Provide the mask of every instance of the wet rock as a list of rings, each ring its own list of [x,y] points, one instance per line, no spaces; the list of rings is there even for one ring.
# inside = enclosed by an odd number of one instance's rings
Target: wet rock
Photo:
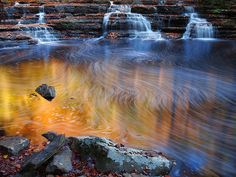
[[[16,137],[4,137],[0,139],[0,149],[5,152],[10,153],[12,155],[17,155],[19,152],[27,147],[28,147],[29,143],[29,140],[26,138],[18,136],[14,136]]]
[[[51,131],[48,132],[41,135],[47,139],[47,140],[52,141],[54,140],[54,137],[55,139],[58,135],[54,132],[49,132]]]
[[[53,100],[55,98],[56,94],[55,88],[53,86],[49,86],[46,84],[42,84],[41,86],[37,87],[35,91],[39,94],[44,98],[48,100],[49,101]]]
[[[124,147],[116,144],[110,140],[105,138],[93,137],[90,136],[86,137],[76,137],[78,138],[72,137],[70,139],[71,143],[71,147],[73,151],[78,151],[82,159],[86,159],[89,157],[95,158],[95,167],[99,170],[103,172],[108,172],[110,171],[115,172],[119,172],[126,171],[127,173],[131,173],[135,171],[137,173],[141,173],[146,172],[151,175],[164,175],[169,174],[173,163],[165,157],[155,152],[146,151],[138,149]]]
[[[66,139],[64,135],[58,135],[55,139],[45,147],[45,149],[37,153],[33,154],[29,160],[25,162],[24,166],[23,164],[22,175],[25,172],[36,170],[40,167],[52,157],[59,152],[60,152],[61,148],[65,145],[66,141]]]
[[[130,174],[126,173],[122,175],[125,177],[149,177],[145,175],[132,173],[133,174]]]
[[[72,151],[68,148],[70,147],[66,146],[60,152],[54,156],[52,162],[47,166],[46,171],[47,173],[58,174],[63,173],[67,173],[72,170]]]
[[[47,175],[46,177],[54,177],[56,176],[49,174],[51,175]]]
[[[6,134],[5,130],[0,128],[0,137],[7,135]]]

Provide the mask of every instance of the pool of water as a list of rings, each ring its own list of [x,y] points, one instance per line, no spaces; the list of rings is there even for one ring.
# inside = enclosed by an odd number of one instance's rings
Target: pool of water
[[[8,135],[19,134],[30,138],[35,142],[43,141],[40,134],[49,130],[68,135],[93,135],[107,137],[130,146],[157,150],[165,153],[181,162],[183,162],[194,170],[210,174],[216,173],[226,177],[232,177],[236,175],[236,42],[215,40],[210,41],[194,40],[165,41],[121,40],[112,41],[107,40],[91,40],[64,41],[57,43],[0,50],[0,124],[1,132]],[[56,98],[51,102],[33,94],[36,87],[44,83],[55,86],[57,94]],[[178,169],[174,169],[171,176],[183,176]]]

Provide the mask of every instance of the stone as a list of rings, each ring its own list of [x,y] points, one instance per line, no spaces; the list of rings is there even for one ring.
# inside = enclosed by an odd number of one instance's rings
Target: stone
[[[59,153],[54,156],[52,162],[47,166],[46,171],[48,173],[56,174],[67,173],[69,172],[73,169],[72,164],[72,152],[68,146],[65,146]]]
[[[149,177],[147,176],[142,174],[138,174],[132,173],[133,174],[124,173],[123,176],[126,177]]]
[[[165,175],[169,174],[173,164],[173,162],[162,155],[154,151],[147,151],[139,149],[129,148],[116,144],[109,139],[90,136],[85,137],[70,137],[71,147],[72,151],[79,152],[82,159],[86,159],[92,157],[95,161],[95,167],[99,170],[103,172],[110,172],[108,171],[117,172],[124,172],[131,173],[135,171],[138,175],[144,172],[148,172],[149,175],[154,176]]]
[[[0,139],[0,150],[1,150],[8,153],[12,155],[17,155],[19,152],[28,147],[29,143],[29,140],[26,138],[18,136],[13,136],[15,137],[4,137]]]
[[[32,155],[29,159],[30,160],[26,161],[24,165],[23,164],[22,174],[24,174],[24,172],[36,170],[40,167],[51,158],[60,151],[62,147],[66,144],[66,139],[64,135],[59,135],[55,138],[54,138],[52,142],[51,142],[41,151]]]
[[[48,100],[49,101],[51,101],[55,98],[56,94],[55,88],[52,86],[48,86],[47,84],[43,84],[41,85],[38,87],[37,87],[35,91],[39,94],[44,98]]]
[[[58,135],[54,132],[50,132],[50,131],[41,135],[51,142],[51,141],[55,140],[53,139],[56,138]]]
[[[45,177],[54,177],[56,176],[50,174]]]

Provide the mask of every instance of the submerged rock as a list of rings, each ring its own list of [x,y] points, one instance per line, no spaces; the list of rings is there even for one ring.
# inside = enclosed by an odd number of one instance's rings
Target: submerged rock
[[[29,140],[26,138],[18,136],[14,136],[16,137],[4,137],[0,139],[0,149],[3,151],[8,153],[12,155],[16,155],[22,150],[26,148],[29,144]]]
[[[53,173],[51,174],[60,173],[67,173],[73,169],[72,164],[72,152],[69,148],[68,146],[65,146],[59,153],[54,156],[52,162],[47,166],[46,171],[48,173]]]
[[[134,172],[139,173],[146,172],[153,176],[157,175],[164,175],[169,174],[172,167],[173,162],[169,160],[164,156],[160,155],[156,152],[151,151],[153,152],[137,149],[124,147],[116,144],[109,139],[89,136],[87,137],[76,137],[78,138],[72,137],[70,138],[71,142],[71,147],[73,151],[78,151],[82,159],[86,159],[89,157],[95,158],[95,165],[97,169],[103,172],[110,172],[108,171],[117,172],[121,172],[126,171],[124,172],[130,173]]]
[[[51,101],[55,98],[56,94],[55,88],[53,86],[49,86],[46,84],[42,84],[41,86],[37,87],[35,91],[43,97],[49,101]]]

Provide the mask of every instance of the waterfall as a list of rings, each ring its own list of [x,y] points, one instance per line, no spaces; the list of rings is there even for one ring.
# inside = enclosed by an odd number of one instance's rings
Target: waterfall
[[[21,4],[16,1],[14,5],[15,6],[21,6],[19,5]]]
[[[57,39],[54,34],[55,33],[53,29],[53,28],[47,26],[45,21],[45,17],[44,6],[40,6],[39,9],[39,13],[35,15],[39,16],[38,17],[38,20],[36,24],[30,25],[22,25],[22,21],[21,19],[18,23],[18,25],[21,25],[21,29],[27,34],[31,36],[35,39],[37,39],[40,43],[47,42],[52,42],[57,40]]]
[[[41,24],[45,24],[45,17],[44,6],[40,6],[39,9],[39,13],[37,15],[39,16],[38,23]]]
[[[29,35],[36,39],[41,43],[46,42],[52,42],[57,40],[57,38],[55,37],[53,33],[54,33],[53,28],[45,26],[31,26],[27,27],[26,25],[23,30]]]
[[[188,12],[186,15],[190,17],[188,25],[187,25],[185,33],[184,33],[182,38],[184,39],[197,38],[213,38],[214,36],[214,29],[212,24],[205,19],[198,17],[200,16],[196,13],[194,11],[193,7],[186,7],[186,9]]]
[[[128,34],[129,37],[133,37],[147,39],[162,39],[161,34],[160,32],[153,32],[151,28],[151,24],[143,15],[131,12],[131,8],[130,5],[115,5],[111,0],[111,4],[108,10],[108,11],[105,15],[103,21],[103,32],[105,37],[110,31],[116,31],[129,33]]]

